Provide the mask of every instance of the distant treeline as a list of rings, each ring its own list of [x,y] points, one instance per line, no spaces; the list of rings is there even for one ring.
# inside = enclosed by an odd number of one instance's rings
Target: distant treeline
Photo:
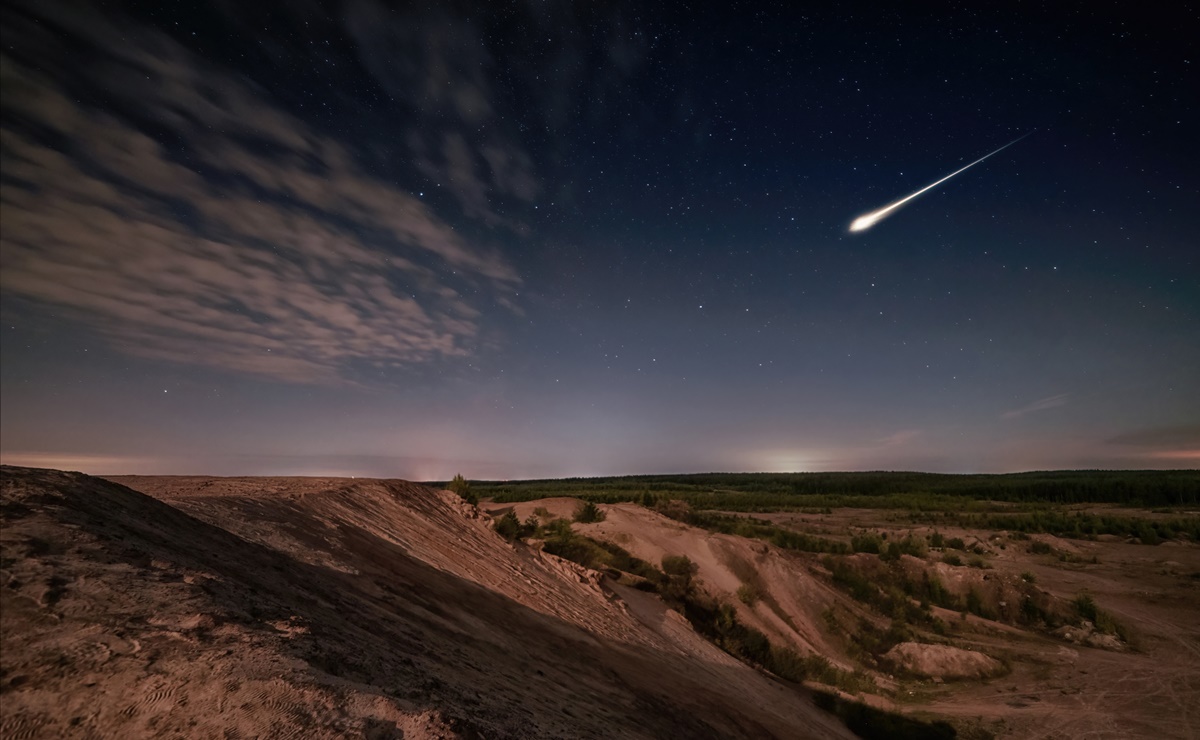
[[[751,511],[848,506],[926,510],[990,510],[986,502],[1042,504],[1108,503],[1144,507],[1200,505],[1200,470],[1165,471],[1061,471],[990,475],[967,475],[896,472],[761,474],[688,474],[517,481],[472,481],[475,492],[503,503],[567,495],[603,503],[630,501],[649,504],[662,499],[682,499],[695,508]]]

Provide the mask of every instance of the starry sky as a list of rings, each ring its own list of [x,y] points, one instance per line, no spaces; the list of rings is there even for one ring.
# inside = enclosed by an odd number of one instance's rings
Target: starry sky
[[[442,2],[390,5],[375,0],[269,3],[219,1],[207,4],[10,2],[2,8],[2,114],[0,452],[5,462],[106,473],[280,474],[511,478],[710,471],[906,470],[992,472],[1063,468],[1194,468],[1200,465],[1200,65],[1200,11],[1194,3],[1011,3],[742,3]],[[914,200],[862,233],[850,233],[850,223],[1029,133],[1026,138]]]

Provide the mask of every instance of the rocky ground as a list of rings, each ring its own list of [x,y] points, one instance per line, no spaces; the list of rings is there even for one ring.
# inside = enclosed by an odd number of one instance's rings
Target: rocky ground
[[[696,635],[652,595],[610,588],[598,574],[496,536],[488,519],[450,494],[399,481],[331,479],[128,478],[113,483],[73,473],[4,467],[0,541],[0,692],[2,737],[377,738],[850,737],[844,726],[814,706],[809,693],[740,663]]]

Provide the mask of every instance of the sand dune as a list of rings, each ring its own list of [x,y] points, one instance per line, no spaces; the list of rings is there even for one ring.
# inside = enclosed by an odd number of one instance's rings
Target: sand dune
[[[124,478],[119,484],[73,473],[5,467],[3,475],[2,585],[2,737],[351,737],[380,738],[849,737],[845,728],[813,706],[807,693],[740,664],[705,641],[653,596],[607,584],[592,572],[528,548],[512,546],[492,532],[487,520],[450,494],[399,481],[303,479]]]

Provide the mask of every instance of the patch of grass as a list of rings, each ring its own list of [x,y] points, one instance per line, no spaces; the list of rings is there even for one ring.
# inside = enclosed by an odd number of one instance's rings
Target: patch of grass
[[[1093,623],[1097,631],[1106,634],[1113,635],[1127,643],[1131,643],[1133,635],[1128,628],[1110,613],[1100,608],[1089,594],[1080,592],[1071,603],[1078,616]]]

